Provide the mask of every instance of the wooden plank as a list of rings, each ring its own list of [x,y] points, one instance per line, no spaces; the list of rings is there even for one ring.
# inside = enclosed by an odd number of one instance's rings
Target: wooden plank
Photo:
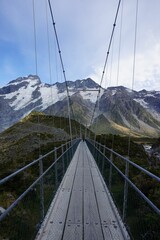
[[[83,228],[82,224],[66,224],[65,229],[64,237],[63,240],[76,240],[83,239]]]
[[[117,210],[112,200],[112,205],[108,195],[107,194],[107,188],[103,181],[95,161],[92,155],[88,149],[87,153],[89,157],[89,161],[91,162],[90,166],[92,166],[91,169],[95,190],[97,202],[103,231],[104,239],[109,240],[107,239],[119,240],[123,240],[125,235],[125,239],[130,239],[130,238],[124,226],[120,225],[121,219],[116,216],[115,217],[115,212],[113,210],[114,207],[116,212]],[[125,230],[122,232],[121,226]]]
[[[84,240],[93,239],[98,240],[102,240],[103,238],[102,230],[100,222],[99,216],[96,199],[94,189],[93,182],[90,169],[90,162],[88,161],[88,157],[86,153],[86,148],[84,143],[85,152],[84,177]]]
[[[67,223],[75,223],[73,224],[79,223],[77,224],[82,223],[82,212],[83,192],[83,158],[82,145],[80,145],[80,151],[78,156],[78,160],[77,167],[73,184],[71,197],[69,207],[67,218]]]
[[[59,240],[95,240],[115,240],[130,239],[124,236],[122,233],[119,222],[119,218],[115,216],[115,212],[113,209],[114,204],[109,194],[105,184],[90,151],[85,143],[81,142],[78,147],[69,167],[53,201],[51,208],[41,230],[40,229],[39,236],[36,240],[50,240],[54,239]]]
[[[74,176],[76,169],[77,168],[78,156],[80,152],[80,145],[79,145],[70,164],[66,173],[58,190],[56,196],[53,201],[43,224],[41,228],[36,237],[36,240],[47,240],[54,239],[58,240],[62,239],[63,231],[65,225],[65,221],[71,193],[73,184]]]
[[[80,187],[80,183],[82,184],[82,179],[83,178],[79,177],[79,182],[77,181],[75,182],[78,182],[78,187],[74,186],[74,189],[73,189],[70,201],[69,210],[68,209],[67,223],[82,223],[82,213],[83,209],[82,208],[83,202],[83,198],[82,185]]]
[[[78,158],[78,162],[74,180],[73,185],[70,201],[67,217],[66,222],[63,239],[67,240],[68,239],[75,239],[80,240],[82,239],[83,231],[83,226],[82,228],[83,220],[83,175],[83,160],[84,162],[83,149],[82,144],[80,144],[80,150]]]

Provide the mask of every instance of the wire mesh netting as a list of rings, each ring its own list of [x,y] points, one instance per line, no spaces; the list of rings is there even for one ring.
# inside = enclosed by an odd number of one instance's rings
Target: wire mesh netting
[[[4,184],[0,186],[1,198],[5,199],[3,200],[3,206],[0,207],[5,210],[11,206],[15,204],[12,209],[0,222],[0,240],[4,239],[17,240],[30,240],[34,239],[40,227],[59,186],[61,182],[76,149],[78,145],[78,140],[75,144],[56,149],[52,154],[52,156],[47,158],[40,164],[38,160],[37,164],[27,169],[8,181]],[[18,198],[23,195],[24,194],[20,201],[16,202]],[[26,194],[23,193],[28,189]],[[41,174],[44,176],[40,178]]]
[[[116,206],[131,238],[131,239],[142,240],[156,240],[160,239],[160,224],[159,205],[159,201],[157,201],[157,197],[159,193],[160,185],[158,181],[150,176],[146,173],[132,165],[124,161],[124,158],[117,155],[111,150],[100,144],[89,141],[87,143],[90,150],[91,151],[105,182],[110,192]],[[157,211],[151,206],[152,204],[158,209]],[[146,184],[142,184],[148,182],[147,186],[146,188]],[[152,200],[151,204],[148,203]],[[127,181],[128,178],[131,181]]]

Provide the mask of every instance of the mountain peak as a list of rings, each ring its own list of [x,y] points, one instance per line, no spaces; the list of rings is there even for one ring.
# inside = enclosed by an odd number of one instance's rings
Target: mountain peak
[[[100,123],[107,123],[109,128],[112,122],[122,127],[128,128],[130,125],[130,120],[133,129],[139,133],[147,135],[149,131],[153,135],[156,131],[156,135],[160,133],[159,121],[158,121],[160,114],[160,92],[143,90],[139,92],[130,89],[123,86],[116,86],[105,89],[101,88],[99,98],[99,107],[96,108],[95,116]],[[35,75],[28,75],[30,76],[17,78],[18,79],[12,81],[4,87],[0,89],[1,120],[1,126],[0,131],[18,121],[23,117],[27,115],[32,111],[45,111],[49,108],[49,115],[51,111],[53,115],[58,115],[67,116],[67,108],[66,99],[67,95],[66,90],[66,82],[50,84],[41,83],[40,78]],[[67,85],[69,90],[69,94],[71,98],[76,117],[86,124],[89,124],[97,97],[98,91],[100,87],[98,83],[94,82],[90,77],[85,79],[79,79],[75,81],[67,81]]]
[[[99,84],[98,84],[93,80],[90,78],[86,78],[88,79],[76,80],[75,83],[76,87],[79,88],[92,88],[90,89],[95,88],[99,88]]]
[[[30,75],[26,77],[20,77],[16,79],[11,81],[5,86],[1,88],[0,89],[0,94],[4,95],[9,94],[13,94],[8,98],[12,98],[15,92],[16,95],[17,93],[18,95],[18,91],[21,89],[27,89],[28,87],[33,88],[38,87],[41,83],[40,78],[38,76],[34,75]],[[24,95],[23,97],[25,97]]]
[[[14,80],[10,81],[7,85],[15,85],[19,84],[23,82],[23,83],[26,82],[31,82],[31,81],[38,84],[41,84],[41,82],[40,78],[36,75],[29,75],[25,77],[20,77]]]

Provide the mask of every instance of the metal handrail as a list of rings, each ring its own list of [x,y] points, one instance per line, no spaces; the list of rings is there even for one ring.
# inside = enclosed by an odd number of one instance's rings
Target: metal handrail
[[[136,168],[147,174],[149,176],[155,179],[160,183],[160,177],[159,177],[145,169],[137,164],[133,162],[127,158],[121,155],[114,151],[115,150],[110,149],[104,145],[101,144],[101,143],[95,142],[100,145],[117,156],[129,163]],[[98,147],[97,150],[99,151]]]
[[[45,176],[48,172],[58,161],[64,154],[68,151],[77,143],[78,139],[77,140],[76,142],[75,139],[66,143],[67,145],[70,142],[74,142],[73,145],[70,146],[67,150],[63,152],[63,154],[59,156],[56,160],[57,161],[54,161],[46,171],[31,184],[17,199],[0,215],[0,221],[2,221],[11,211],[27,194],[41,179]],[[14,174],[12,174],[8,176],[9,178],[5,181],[8,181],[11,177],[10,176]],[[45,154],[43,157],[39,158],[39,161],[46,156]],[[57,149],[55,149],[50,152],[50,153],[55,151]],[[29,163],[27,166],[30,167]],[[38,162],[38,159],[35,161]],[[17,175],[19,173],[18,171]],[[7,178],[6,176],[5,180]]]
[[[51,154],[55,152],[55,150],[57,150],[63,146],[67,145],[67,144],[72,142],[76,140],[74,138],[74,140],[66,142],[67,143],[63,144],[55,149],[52,150],[46,154],[42,156],[37,159],[33,160],[32,162],[21,168],[9,175],[2,179],[0,179],[0,185],[4,184],[6,182],[17,175],[18,174],[22,172],[30,167],[34,165],[41,160],[42,160]]]
[[[148,198],[146,196],[130,179],[126,176],[125,175],[111,160],[110,162],[110,159],[106,157],[104,153],[100,151],[97,147],[93,145],[92,140],[91,142],[88,138],[87,140],[92,144],[92,146],[98,150],[96,151],[99,151],[104,158],[106,160],[113,166],[124,179],[128,182],[141,197],[145,200],[156,213],[160,216],[160,209]],[[128,162],[131,163],[129,162],[134,163],[132,162],[126,158],[117,153],[112,150],[108,148],[104,145],[100,144],[101,143],[95,142],[97,143],[104,147],[105,148],[106,148],[110,151],[114,153],[118,156],[122,158]],[[159,181],[159,177],[158,177],[155,175],[149,172],[136,164],[132,165],[136,167],[136,166],[140,167],[139,169],[145,170],[144,173],[146,173],[150,176],[152,177],[152,175],[153,175],[155,179]],[[148,174],[149,173],[151,174]]]

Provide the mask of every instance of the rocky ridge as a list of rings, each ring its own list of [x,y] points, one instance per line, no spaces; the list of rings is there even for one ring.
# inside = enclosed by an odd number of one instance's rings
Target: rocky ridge
[[[117,87],[110,87],[106,89],[100,88],[100,97],[98,106],[95,112],[95,116],[92,128],[99,133],[129,134],[130,128],[134,136],[141,136],[139,135],[154,137],[160,135],[160,92],[156,91],[148,91],[144,90],[140,91],[132,91],[129,89],[122,86]],[[0,107],[1,111],[0,118],[0,131],[2,131],[15,123],[33,111],[39,111],[44,112],[47,114],[67,117],[68,113],[66,93],[66,83],[56,83],[52,85],[48,84],[43,84],[38,76],[30,75],[27,77],[21,77],[8,83],[8,84],[0,89]],[[74,118],[85,125],[89,125],[97,97],[99,85],[89,78],[84,80],[68,81],[67,83],[69,90],[70,97]],[[97,130],[97,124],[100,124]]]

